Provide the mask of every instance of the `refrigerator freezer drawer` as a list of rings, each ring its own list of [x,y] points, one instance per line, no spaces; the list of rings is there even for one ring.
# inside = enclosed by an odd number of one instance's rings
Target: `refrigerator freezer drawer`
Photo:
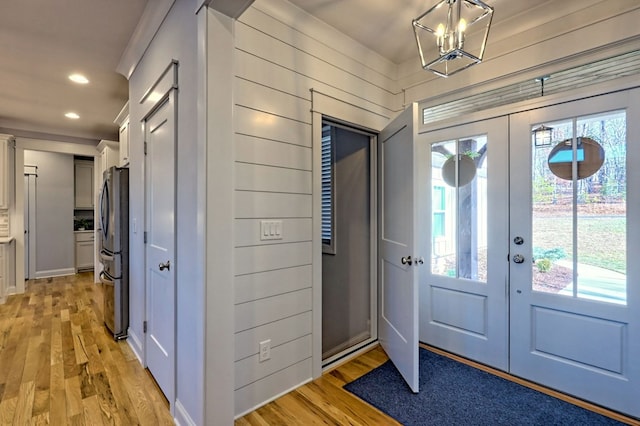
[[[127,338],[127,331],[129,323],[128,302],[128,292],[124,293],[123,283],[121,279],[115,279],[103,271],[100,275],[100,280],[103,286],[104,309],[104,321],[106,326],[113,335],[116,340]]]

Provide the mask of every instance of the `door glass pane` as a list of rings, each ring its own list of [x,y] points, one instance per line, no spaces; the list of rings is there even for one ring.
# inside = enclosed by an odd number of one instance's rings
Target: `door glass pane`
[[[561,122],[545,123],[545,125],[552,128],[552,134],[548,144],[537,145],[532,135],[532,221],[533,267],[532,280],[533,290],[553,293],[557,293],[568,287],[572,289],[573,275],[573,265],[572,261],[573,245],[573,184],[572,179],[566,180],[555,175],[549,166],[549,159],[558,159],[559,155],[554,155],[553,151],[560,141],[571,140],[573,135],[573,120],[566,120]],[[568,161],[571,165],[572,151]]]
[[[532,196],[533,290],[615,303],[626,303],[626,118],[624,110],[544,124],[553,129],[550,145],[535,144],[535,136],[532,137]]]
[[[432,180],[431,184],[432,196],[432,273],[441,275],[486,282],[487,260],[487,140],[486,135],[480,135],[432,144]]]
[[[577,136],[595,141],[601,146],[604,154],[604,161],[601,167],[590,176],[578,181],[577,187],[577,297],[619,303],[626,303],[626,115],[624,111],[620,111],[601,115],[577,118]]]

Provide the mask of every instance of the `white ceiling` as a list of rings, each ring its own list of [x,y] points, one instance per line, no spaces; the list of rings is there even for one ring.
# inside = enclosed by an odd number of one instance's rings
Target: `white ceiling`
[[[0,132],[10,130],[13,134],[35,132],[98,140],[117,138],[117,130],[113,120],[128,98],[127,80],[114,71],[148,0],[0,0]],[[294,4],[397,64],[417,58],[417,52],[411,24],[411,20],[435,4],[437,0],[289,0]],[[496,8],[494,22],[508,19],[531,7],[531,0],[485,0]],[[91,82],[84,87],[70,82],[67,77],[72,72],[83,72]],[[64,114],[69,111],[75,111],[82,117],[78,120],[65,119]]]
[[[0,129],[26,134],[32,132],[92,139],[115,139],[118,132],[113,120],[128,99],[128,83],[124,77],[116,73],[115,69],[148,0],[0,0]],[[83,73],[90,81],[89,85],[80,86],[68,80],[68,75],[74,72]],[[63,114],[72,110],[80,115],[80,120],[68,120]]]

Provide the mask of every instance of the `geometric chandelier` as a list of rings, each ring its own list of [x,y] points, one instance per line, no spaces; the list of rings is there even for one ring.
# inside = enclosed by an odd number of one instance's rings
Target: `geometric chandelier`
[[[489,6],[480,0],[442,0],[434,6],[412,21],[417,44],[423,69],[431,71],[440,76],[447,77],[482,61],[485,47],[493,14],[493,7]]]

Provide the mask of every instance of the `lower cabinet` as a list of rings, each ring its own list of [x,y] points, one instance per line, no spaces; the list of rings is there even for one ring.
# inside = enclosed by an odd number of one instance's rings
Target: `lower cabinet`
[[[75,231],[75,265],[77,271],[90,270],[94,269],[94,231]]]
[[[0,303],[4,303],[7,296],[16,292],[15,285],[15,274],[14,249],[15,245],[12,239],[4,238],[0,243]]]

